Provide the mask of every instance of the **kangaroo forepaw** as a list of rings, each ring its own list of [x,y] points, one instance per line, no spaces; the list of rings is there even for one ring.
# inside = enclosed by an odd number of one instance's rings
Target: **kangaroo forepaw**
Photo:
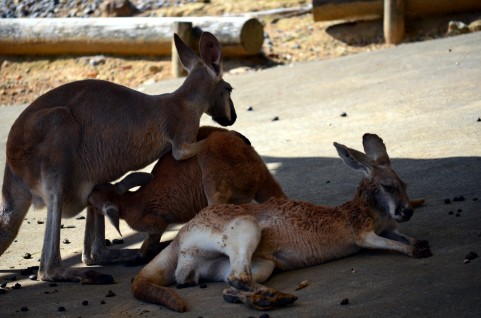
[[[432,254],[429,248],[415,248],[413,252],[413,258],[424,258],[432,256]]]
[[[417,240],[414,244],[413,246],[416,248],[421,249],[428,249],[430,248],[429,243],[427,240]]]
[[[274,289],[264,289],[251,293],[246,299],[246,304],[255,309],[260,310],[270,310],[276,307],[283,307],[288,306],[294,303],[298,298],[297,296],[281,292]]]

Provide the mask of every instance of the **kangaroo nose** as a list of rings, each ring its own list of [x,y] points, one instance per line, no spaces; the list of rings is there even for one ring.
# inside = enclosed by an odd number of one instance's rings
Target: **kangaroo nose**
[[[406,219],[408,220],[412,217],[413,213],[413,209],[411,208],[408,208],[404,209],[402,214],[403,214]]]

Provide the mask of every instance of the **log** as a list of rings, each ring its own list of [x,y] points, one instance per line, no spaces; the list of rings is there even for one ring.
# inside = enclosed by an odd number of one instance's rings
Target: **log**
[[[346,20],[350,20],[372,18],[381,18],[383,15],[383,4],[384,0],[313,0],[313,16],[315,21]],[[405,16],[409,18],[416,17],[421,17],[430,15],[450,13],[468,12],[472,11],[481,10],[481,0],[476,0],[405,0]]]
[[[197,42],[202,31],[212,32],[219,40],[224,56],[238,56],[255,55],[260,52],[264,38],[263,26],[258,19],[250,17],[165,17],[161,18],[153,17],[129,17],[127,18],[65,18],[43,19],[0,19],[0,55],[56,55],[69,54],[78,55],[101,54],[136,55],[150,55],[159,56],[171,54],[171,46],[174,22],[191,22],[194,29],[193,39]],[[193,43],[195,48],[199,47],[197,43]]]
[[[385,39],[386,43],[391,44],[398,44],[402,42],[404,38],[405,32],[405,17],[404,19],[405,11],[405,0],[384,0],[384,16],[383,27]]]

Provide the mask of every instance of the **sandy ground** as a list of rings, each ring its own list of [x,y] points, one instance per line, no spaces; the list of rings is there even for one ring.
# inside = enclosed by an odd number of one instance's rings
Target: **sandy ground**
[[[275,274],[265,284],[298,295],[299,299],[293,307],[268,312],[269,317],[479,317],[481,313],[481,258],[465,263],[465,256],[471,252],[481,253],[481,118],[480,66],[481,33],[446,39],[402,45],[395,48],[323,61],[297,63],[239,75],[228,74],[226,78],[234,87],[233,99],[238,111],[238,122],[232,127],[247,136],[271,169],[290,197],[320,204],[336,205],[348,200],[353,194],[361,176],[351,171],[337,157],[332,141],[336,141],[357,149],[361,148],[361,135],[366,132],[377,133],[384,139],[394,167],[408,185],[408,192],[412,198],[425,197],[426,205],[416,211],[411,221],[400,225],[401,232],[430,242],[434,256],[424,259],[415,259],[392,253],[365,251],[352,257],[305,269]],[[223,301],[220,295],[225,283],[208,283],[207,289],[191,288],[177,291],[189,303],[189,312],[177,314],[160,307],[135,300],[130,293],[130,281],[140,267],[104,266],[98,269],[114,276],[116,281],[113,285],[87,286],[71,283],[52,284],[29,279],[20,270],[37,265],[41,249],[44,225],[37,223],[45,219],[45,210],[29,212],[15,243],[0,258],[0,283],[6,283],[5,294],[0,294],[0,317],[260,317],[262,313]],[[68,266],[82,266],[80,257],[85,219],[65,219],[61,236],[71,244],[61,244],[63,258]],[[0,142],[3,149],[9,128],[24,106],[0,108]],[[182,80],[171,80],[139,87],[143,91],[149,93],[169,92],[179,86]],[[122,223],[124,243],[111,248],[132,248],[138,246],[144,236],[132,232]],[[294,292],[296,284],[307,279],[310,285],[300,291]],[[107,235],[109,239],[120,238],[109,225]],[[0,163],[5,163],[5,153],[0,152]],[[349,299],[349,305],[339,305],[344,298]],[[22,258],[27,252],[33,256],[30,260]],[[452,201],[461,194],[465,201]],[[213,124],[206,116],[202,124]],[[14,289],[16,283],[20,284],[21,289]]]
[[[260,56],[244,59],[232,59],[224,61],[225,70],[234,74],[256,71],[276,66],[300,62],[330,59],[348,55],[388,48],[383,42],[382,21],[351,22],[347,21],[314,22],[311,12],[303,15],[281,18],[277,15],[258,17],[264,25],[267,38]],[[142,84],[162,81],[171,78],[170,57],[137,57],[105,56],[100,65],[92,66],[89,62],[91,57],[87,56],[30,57],[0,56],[0,105],[8,105],[29,103],[43,93],[62,84],[76,80],[88,78],[95,78],[109,80],[130,87],[137,87]],[[206,3],[201,1],[178,6],[144,12],[140,15],[177,16],[234,15],[283,7],[303,8],[312,1],[292,0],[273,1],[267,0],[258,1],[244,0],[213,0]],[[409,20],[407,26],[405,42],[413,42],[445,37],[449,21],[456,20],[468,23],[481,17],[481,12]],[[66,16],[69,11],[60,11],[56,16]]]

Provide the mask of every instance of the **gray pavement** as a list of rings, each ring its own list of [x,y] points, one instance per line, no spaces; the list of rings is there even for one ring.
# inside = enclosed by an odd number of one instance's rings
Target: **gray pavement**
[[[361,176],[344,165],[338,158],[332,142],[336,141],[361,150],[361,137],[364,132],[376,133],[384,139],[395,168],[408,185],[408,192],[412,198],[424,197],[427,204],[417,210],[411,221],[400,225],[401,232],[430,242],[434,256],[424,259],[415,259],[392,253],[365,251],[351,257],[306,269],[275,274],[265,285],[298,295],[299,299],[293,307],[268,312],[271,317],[481,317],[481,257],[464,264],[465,255],[472,251],[481,255],[481,121],[481,32],[447,39],[403,45],[390,49],[325,61],[298,64],[238,75],[227,75],[226,79],[234,86],[233,98],[240,118],[233,127],[247,136],[275,174],[289,196],[321,204],[337,205],[351,198]],[[47,282],[32,281],[20,274],[20,269],[38,265],[44,227],[36,222],[45,219],[45,210],[29,212],[15,243],[0,258],[0,283],[15,275],[22,288],[11,290],[0,296],[0,317],[257,317],[262,314],[242,306],[224,302],[221,296],[224,283],[209,283],[206,289],[192,288],[177,291],[189,303],[189,311],[181,315],[158,306],[139,302],[131,296],[129,287],[131,279],[139,269],[120,266],[103,266],[100,270],[114,275],[117,284],[102,286],[86,286],[70,283],[59,283],[53,287]],[[72,244],[62,244],[62,252],[67,264],[82,267],[80,258],[84,220],[66,219],[63,224],[76,227],[62,229],[62,238],[68,238]],[[0,148],[4,149],[9,127],[24,107],[0,107]],[[139,89],[149,93],[169,92],[179,86],[180,79],[145,86]],[[122,223],[125,243],[113,248],[138,247],[144,236],[128,230]],[[466,200],[447,205],[443,201],[463,194]],[[306,279],[310,285],[299,291],[294,291],[295,285]],[[110,227],[106,236],[111,239],[119,237]],[[21,257],[28,251],[34,257],[28,261]],[[0,153],[0,165],[6,161],[3,149]],[[340,301],[349,298],[349,305],[340,306]],[[58,306],[65,306],[66,312],[58,312]],[[21,306],[27,306],[30,311],[20,312]],[[206,116],[202,124],[213,124]],[[105,297],[110,289],[116,297]],[[6,286],[11,287],[17,282],[9,282]]]

